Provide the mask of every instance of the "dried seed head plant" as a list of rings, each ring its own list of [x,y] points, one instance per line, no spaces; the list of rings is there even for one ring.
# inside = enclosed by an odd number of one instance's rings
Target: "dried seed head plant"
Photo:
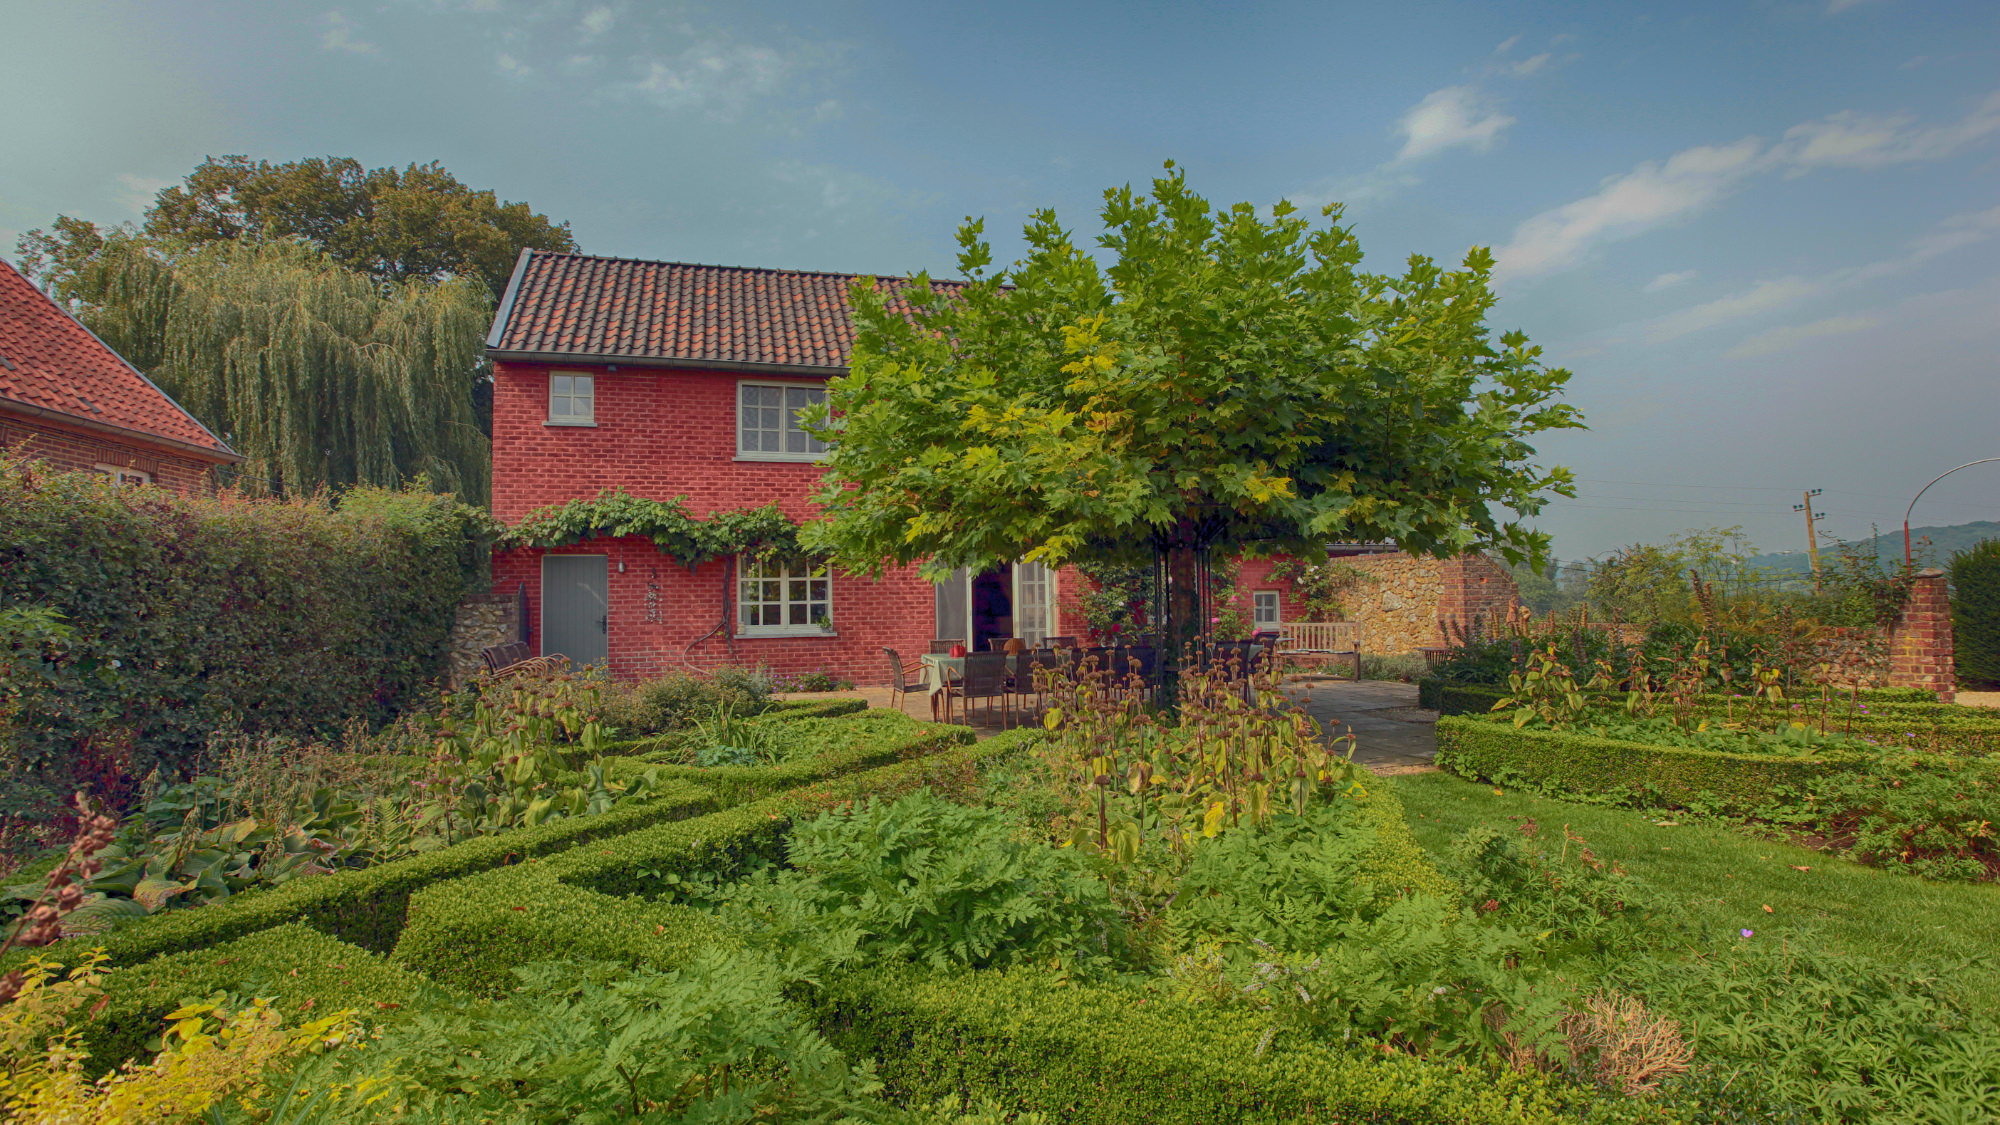
[[[1581,1010],[1570,1012],[1563,1020],[1562,1031],[1575,1066],[1588,1069],[1588,1075],[1600,1085],[1634,1096],[1652,1093],[1663,1078],[1687,1072],[1694,1050],[1682,1035],[1678,1021],[1649,1012],[1638,998],[1607,990],[1587,998]]]

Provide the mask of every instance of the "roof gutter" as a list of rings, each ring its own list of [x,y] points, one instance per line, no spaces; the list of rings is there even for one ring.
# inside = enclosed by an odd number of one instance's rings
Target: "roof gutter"
[[[486,357],[499,362],[612,365],[684,370],[729,371],[759,374],[837,377],[846,375],[850,369],[845,366],[763,363],[682,357],[653,357],[605,353],[564,353],[537,351],[499,350],[489,342]]]
[[[0,412],[49,421],[89,432],[113,435],[124,440],[155,447],[221,464],[242,463],[243,456],[225,448],[210,448],[146,431],[83,418],[63,412],[33,406],[10,399],[0,398]]]

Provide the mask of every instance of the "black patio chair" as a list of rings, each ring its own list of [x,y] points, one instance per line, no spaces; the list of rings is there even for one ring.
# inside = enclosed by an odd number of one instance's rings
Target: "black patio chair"
[[[946,716],[949,721],[952,699],[962,700],[970,722],[972,701],[983,699],[988,700],[987,713],[990,721],[993,700],[1000,700],[1003,713],[1003,726],[1010,715],[1008,657],[1003,653],[976,653],[965,656],[963,673],[946,681]]]
[[[927,686],[922,678],[922,662],[906,663],[895,649],[882,647],[889,660],[891,707],[899,709],[902,705],[900,697],[905,697],[914,690],[922,690]]]

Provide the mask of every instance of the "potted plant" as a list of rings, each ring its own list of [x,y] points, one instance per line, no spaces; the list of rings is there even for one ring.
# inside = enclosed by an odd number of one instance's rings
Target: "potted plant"
[[[834,622],[827,613],[821,612],[815,616],[813,622],[823,633],[832,634],[835,630]]]

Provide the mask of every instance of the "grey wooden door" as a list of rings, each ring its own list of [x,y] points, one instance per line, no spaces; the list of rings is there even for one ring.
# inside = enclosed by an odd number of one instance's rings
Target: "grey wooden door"
[[[544,556],[542,576],[542,654],[567,656],[576,665],[605,663],[608,652],[608,577],[606,556]]]

